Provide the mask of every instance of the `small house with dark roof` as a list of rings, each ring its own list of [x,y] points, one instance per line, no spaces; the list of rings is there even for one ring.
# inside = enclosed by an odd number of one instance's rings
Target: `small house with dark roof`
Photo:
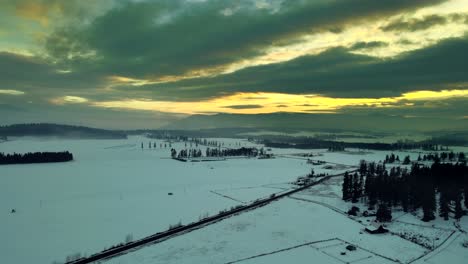
[[[381,234],[389,232],[389,230],[385,228],[381,225],[378,227],[372,226],[374,225],[370,225],[365,228],[365,231],[371,234]]]

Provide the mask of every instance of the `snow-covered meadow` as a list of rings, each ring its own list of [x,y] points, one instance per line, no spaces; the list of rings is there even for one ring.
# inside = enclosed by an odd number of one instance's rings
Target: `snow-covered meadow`
[[[78,253],[90,254],[124,241],[129,233],[136,239],[165,230],[172,224],[191,222],[206,214],[213,214],[241,203],[211,192],[216,190],[235,191],[248,187],[255,191],[240,199],[247,201],[282,191],[264,185],[289,182],[310,171],[310,166],[301,160],[285,159],[260,160],[254,159],[236,159],[224,161],[192,163],[186,163],[169,159],[170,148],[161,149],[159,144],[165,143],[157,140],[157,148],[148,149],[147,143],[155,140],[139,137],[131,137],[127,140],[75,140],[20,138],[0,144],[0,152],[11,153],[15,152],[54,151],[70,150],[74,155],[75,161],[64,163],[13,165],[0,165],[0,256],[5,263],[50,263],[54,261],[63,261],[67,255]],[[172,147],[179,150],[185,148],[184,143],[173,143]],[[243,145],[250,145],[248,141],[235,140]],[[17,211],[13,214],[9,212],[13,209]],[[144,150],[140,148],[144,141]]]
[[[274,159],[249,159],[245,158],[208,162],[181,162],[170,159],[170,147],[160,148],[164,141],[133,136],[123,140],[78,140],[19,138],[0,143],[0,152],[71,151],[75,158],[73,162],[0,166],[0,256],[4,263],[42,263],[63,262],[66,256],[78,253],[88,255],[125,241],[127,236],[137,239],[165,230],[172,224],[192,222],[207,214],[214,215],[219,211],[293,188],[290,183],[314,169],[315,173],[335,174],[352,168],[362,159],[373,161],[383,160],[388,152],[351,150],[346,152],[329,152],[322,150],[272,149],[268,151],[277,155]],[[340,182],[339,177],[330,184],[317,186],[313,189],[253,211],[229,219],[196,231],[112,260],[111,263],[224,263],[279,250],[276,254],[245,260],[245,263],[275,263],[270,260],[291,259],[295,264],[309,257],[331,263],[361,259],[365,264],[377,260],[384,264],[397,250],[410,250],[414,253],[397,258],[405,262],[423,254],[426,249],[397,236],[382,238],[361,234],[362,225],[339,212],[348,206],[339,198]],[[234,139],[213,139],[224,142],[224,147],[259,146],[246,140]],[[352,254],[335,256],[345,243],[362,243],[362,248]],[[313,158],[331,162],[334,168],[326,168],[331,164],[315,165],[307,164],[307,158],[296,155],[302,153],[321,154]],[[415,160],[418,152],[394,152],[401,158],[408,154]],[[184,142],[171,143],[176,150],[185,149]],[[156,142],[157,148],[148,148],[148,142]],[[331,247],[321,243],[335,243]],[[294,246],[294,250],[283,250]]]
[[[161,243],[154,246],[150,246],[104,262],[109,264],[152,263],[279,263],[343,263],[360,259],[368,260],[364,263],[393,263],[395,259],[405,262],[415,259],[424,253],[425,249],[418,245],[409,242],[397,236],[375,236],[363,232],[363,226],[338,213],[316,204],[290,198],[285,198],[269,205],[237,216]],[[350,252],[345,249],[348,244],[360,245],[356,251]],[[346,255],[340,254],[347,251]]]

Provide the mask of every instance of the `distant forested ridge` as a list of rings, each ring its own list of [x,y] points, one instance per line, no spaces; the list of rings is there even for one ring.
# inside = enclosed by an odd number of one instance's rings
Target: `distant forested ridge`
[[[55,124],[40,123],[38,124],[19,124],[4,126],[0,126],[0,137],[15,136],[53,136],[67,138],[101,139],[123,139],[128,138],[126,134],[122,132],[109,130],[99,129],[80,126],[63,125]]]
[[[62,152],[40,152],[20,154],[16,153],[12,154],[8,154],[0,153],[0,165],[9,164],[17,164],[40,163],[63,162],[65,162],[73,160],[73,154],[67,151]]]
[[[393,150],[416,149],[430,150],[432,151],[446,149],[435,143],[423,141],[424,142],[407,142],[385,143],[374,143],[352,142],[347,142],[324,140],[313,138],[285,138],[287,139],[273,140],[262,140],[266,147],[283,148],[310,149],[328,149],[331,151],[342,151],[346,148],[372,149],[375,150],[386,150],[390,151]]]

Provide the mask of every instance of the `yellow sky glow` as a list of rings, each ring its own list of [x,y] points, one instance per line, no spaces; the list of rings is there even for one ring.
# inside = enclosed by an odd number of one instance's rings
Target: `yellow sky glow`
[[[65,97],[60,97],[51,99],[50,102],[54,104],[60,105],[69,104],[76,104],[85,103],[89,101],[87,98],[76,96],[63,96]]]
[[[468,97],[468,89],[464,90],[421,91],[410,92],[405,93],[398,97],[368,98],[335,98],[312,94],[304,95],[298,95],[278,93],[239,93],[232,95],[211,99],[199,102],[180,102],[134,99],[115,101],[102,101],[90,102],[91,106],[106,108],[116,108],[189,114],[210,113],[216,113],[220,112],[227,113],[248,114],[271,113],[282,111],[287,112],[297,112],[308,113],[315,112],[332,113],[342,108],[349,107],[410,107],[415,104],[411,102],[422,100],[440,100],[458,97]]]
[[[16,90],[2,89],[0,89],[0,94],[9,95],[21,95],[25,94],[25,92]]]

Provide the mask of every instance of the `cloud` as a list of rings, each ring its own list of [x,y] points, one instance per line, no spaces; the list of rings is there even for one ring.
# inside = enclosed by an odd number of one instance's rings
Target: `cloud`
[[[47,52],[55,60],[75,69],[91,69],[104,75],[115,75],[138,79],[145,78],[157,78],[162,76],[190,74],[201,70],[222,67],[227,64],[263,54],[266,47],[298,38],[305,34],[324,31],[336,26],[345,27],[354,22],[416,9],[416,8],[442,2],[441,0],[387,1],[360,0],[350,1],[309,1],[279,2],[275,5],[274,12],[268,8],[258,8],[259,2],[241,1],[238,7],[239,11],[234,12],[228,16],[221,14],[220,10],[232,7],[232,3],[227,1],[217,1],[193,2],[164,0],[155,2],[140,1],[136,2],[124,2],[93,20],[90,24],[79,29],[73,26],[61,27],[48,37],[46,41]]]
[[[177,96],[177,100],[194,100],[239,92],[272,92],[296,94],[318,94],[335,97],[376,97],[397,96],[403,93],[416,90],[435,90],[450,89],[460,86],[465,90],[468,85],[468,76],[465,70],[468,66],[468,53],[464,52],[468,47],[468,38],[452,38],[440,42],[435,45],[403,54],[390,59],[383,59],[357,54],[352,54],[349,49],[342,47],[330,49],[317,55],[304,56],[287,62],[246,68],[233,73],[210,78],[200,78],[159,85],[150,85],[137,88],[150,91],[154,96],[172,98]]]
[[[65,71],[57,65],[53,64],[42,58],[35,56],[26,56],[5,52],[0,52],[0,83],[1,86],[10,88],[13,90],[18,90],[23,91],[29,95],[35,96],[39,93],[46,97],[57,96],[57,93],[62,93],[69,91],[84,93],[91,90],[95,92],[106,84],[106,80],[95,73],[86,71],[78,72]]]
[[[51,100],[52,103],[60,105],[67,104],[79,104],[88,102],[89,100],[86,98],[81,97],[77,96],[65,96],[61,97],[55,98]]]
[[[0,86],[8,90],[0,90],[0,102],[31,109],[40,105],[43,111],[48,108],[74,115],[73,111],[88,109],[88,119],[93,111],[107,118],[108,114],[132,111],[145,114],[146,120],[151,120],[151,114],[170,112],[166,119],[178,113],[249,113],[287,111],[366,111],[379,107],[405,108],[405,103],[414,104],[415,109],[429,109],[428,101],[440,108],[445,107],[427,98],[386,102],[383,98],[397,98],[412,91],[424,91],[427,97],[431,91],[468,89],[467,70],[467,37],[439,40],[443,38],[460,36],[465,31],[466,14],[430,15],[419,13],[421,8],[444,2],[440,0],[392,1],[359,0],[315,1],[252,0],[240,1],[211,0],[207,1],[172,0],[146,1],[17,0],[5,0],[0,5],[0,21],[5,27],[1,29],[0,51],[18,46],[18,52],[0,52]],[[325,107],[317,98],[328,98],[330,107]],[[386,57],[375,55],[381,50],[391,50]],[[23,92],[22,96],[5,96],[12,91]],[[34,41],[22,39],[25,34],[34,35]],[[35,44],[23,51],[24,42]],[[444,30],[458,22],[456,30]],[[429,29],[437,25],[443,25],[430,32],[421,30]],[[452,107],[444,113],[456,111]],[[58,112],[56,118],[65,119]]]
[[[451,22],[466,23],[468,16],[467,14],[463,14],[453,13],[455,14],[443,15],[439,15],[435,14],[429,15],[419,19],[418,18],[406,19],[402,17],[399,18],[390,22],[386,25],[381,27],[381,30],[386,31],[409,31],[411,32],[416,31],[425,30],[438,25],[444,25]]]
[[[250,104],[244,104],[242,105],[233,105],[223,106],[224,108],[237,109],[255,109],[264,107],[262,105]]]
[[[353,44],[350,48],[352,50],[369,49],[383,47],[388,46],[388,43],[380,41],[372,41],[368,42],[357,42]]]
[[[25,93],[26,92],[15,90],[4,90],[0,89],[0,95],[24,95]]]

